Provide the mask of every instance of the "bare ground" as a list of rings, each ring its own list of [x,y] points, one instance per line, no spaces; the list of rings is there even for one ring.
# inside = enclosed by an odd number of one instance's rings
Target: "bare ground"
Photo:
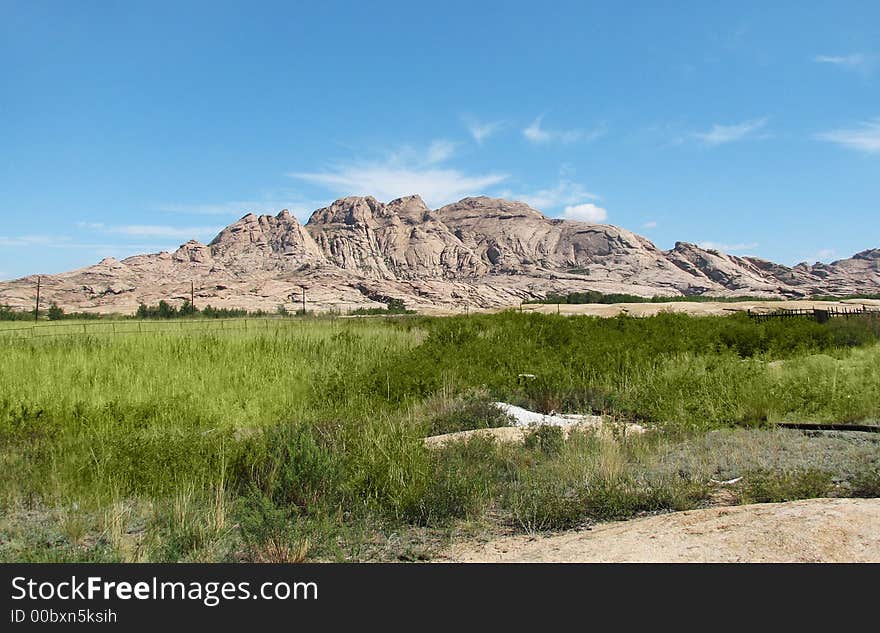
[[[601,525],[588,529],[545,536],[517,535],[477,544],[469,543],[456,544],[435,560],[451,562],[880,562],[880,499],[812,499],[802,501],[712,508],[674,513]]]
[[[642,317],[655,315],[664,312],[684,313],[695,316],[716,316],[751,310],[757,312],[769,312],[780,309],[796,309],[863,308],[877,310],[880,306],[880,301],[863,299],[831,302],[824,302],[805,300],[710,302],[623,303],[605,304],[528,304],[523,306],[523,311],[549,314],[584,315],[611,317],[623,314]]]

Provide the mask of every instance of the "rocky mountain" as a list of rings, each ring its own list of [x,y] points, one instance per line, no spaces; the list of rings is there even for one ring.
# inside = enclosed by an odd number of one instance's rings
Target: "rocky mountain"
[[[192,284],[197,305],[273,310],[280,304],[297,307],[305,287],[309,309],[346,311],[358,307],[378,307],[391,298],[400,298],[410,307],[423,311],[505,306],[552,293],[594,291],[644,295],[742,295],[795,298],[815,294],[880,293],[880,249],[869,250],[830,264],[785,266],[753,257],[738,257],[680,242],[665,252],[645,238],[615,226],[550,218],[521,202],[474,196],[432,211],[417,195],[382,203],[371,197],[346,197],[315,211],[304,226],[286,210],[274,216],[248,214],[221,231],[207,246],[193,239],[172,252],[132,256],[121,261],[109,258],[87,268],[41,278],[44,302],[54,301],[67,310],[131,313],[140,302],[154,304],[163,299],[179,302],[189,298]],[[0,303],[21,309],[32,308],[36,278],[32,276],[0,283]]]

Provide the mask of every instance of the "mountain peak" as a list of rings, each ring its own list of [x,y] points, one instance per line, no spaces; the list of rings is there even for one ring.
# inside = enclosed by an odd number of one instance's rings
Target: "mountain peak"
[[[418,309],[517,305],[524,299],[589,290],[646,295],[669,294],[754,295],[770,297],[871,293],[880,291],[880,248],[864,250],[853,257],[828,264],[789,267],[760,259],[731,256],[680,240],[668,252],[659,249],[647,239],[615,226],[549,218],[525,202],[474,195],[432,211],[419,195],[408,195],[383,203],[371,196],[346,196],[314,212],[304,226],[285,208],[273,216],[248,213],[222,230],[208,245],[191,239],[172,253],[132,256],[119,263],[110,258],[97,265],[47,278],[47,299],[72,310],[134,311],[139,300],[153,303],[188,292],[190,281],[203,285],[202,297],[223,305],[272,310],[297,292],[298,284],[307,282],[320,309],[374,306],[395,297]],[[19,307],[32,303],[32,280],[0,282],[0,302]],[[88,293],[82,289],[104,287],[132,289],[107,293]]]

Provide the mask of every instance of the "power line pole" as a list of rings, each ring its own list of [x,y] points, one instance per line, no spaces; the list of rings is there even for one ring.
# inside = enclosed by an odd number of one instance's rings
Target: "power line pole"
[[[40,294],[41,282],[41,278],[42,277],[38,276],[37,281],[37,288],[35,308],[34,313],[35,311],[35,323],[38,319],[39,310]]]
[[[195,282],[191,281],[191,309],[195,310],[194,299],[194,283]]]
[[[302,285],[304,286],[301,286],[302,290],[302,313],[304,317],[306,314],[306,286]]]

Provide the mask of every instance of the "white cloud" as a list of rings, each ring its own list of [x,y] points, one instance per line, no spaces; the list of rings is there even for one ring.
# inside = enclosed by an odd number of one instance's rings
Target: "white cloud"
[[[471,117],[461,117],[467,127],[469,132],[475,141],[480,144],[503,128],[505,124],[501,121],[487,122],[481,122]]]
[[[859,53],[855,53],[847,55],[818,55],[813,58],[816,63],[832,65],[850,71],[858,72],[864,75],[868,75],[872,73],[876,64],[877,60],[876,56]]]
[[[371,195],[385,201],[408,195],[419,194],[429,206],[434,207],[453,202],[470,195],[477,195],[508,178],[505,174],[495,173],[476,175],[469,175],[455,169],[423,168],[416,167],[408,168],[379,163],[342,166],[325,171],[293,173],[289,176],[326,188],[341,195]]]
[[[532,143],[541,144],[552,142],[560,142],[564,144],[568,144],[580,141],[591,141],[603,135],[607,131],[604,125],[599,126],[591,130],[578,129],[564,130],[552,130],[542,127],[543,115],[538,117],[527,127],[522,130],[524,137]]]
[[[860,123],[858,127],[834,130],[816,135],[816,139],[832,142],[848,148],[868,153],[880,153],[880,117],[871,120]]]
[[[141,225],[137,224],[114,226],[108,226],[102,223],[94,223],[78,222],[77,227],[97,231],[102,233],[134,237],[151,237],[192,239],[200,237],[214,237],[223,227],[219,226],[176,227],[165,225]]]
[[[523,130],[523,135],[529,140],[536,143],[541,143],[550,141],[552,137],[551,133],[546,131],[541,128],[541,117],[539,117],[529,126]]]
[[[44,235],[24,235],[26,236],[10,237],[0,236],[0,246],[13,247],[43,246],[47,247],[51,247],[59,243],[70,239],[68,238],[62,238]]]
[[[0,236],[0,246],[10,247],[33,248],[74,249],[80,249],[102,251],[118,251],[123,248],[128,252],[143,252],[160,250],[167,247],[166,245],[146,244],[127,244],[123,246],[116,244],[81,242],[74,241],[70,236],[48,235],[27,235],[16,237],[6,237]]]
[[[586,199],[598,200],[599,196],[587,191],[580,185],[563,178],[554,187],[542,189],[532,193],[517,193],[507,190],[500,192],[502,197],[521,201],[539,210],[545,211],[566,206],[573,206],[581,203]]]
[[[321,171],[289,173],[289,176],[324,188],[341,196],[360,195],[370,195],[384,201],[415,194],[420,195],[429,206],[436,207],[456,201],[468,196],[484,194],[491,188],[506,179],[508,175],[501,173],[469,174],[455,168],[438,166],[451,158],[455,152],[456,144],[444,139],[437,139],[423,150],[407,145],[391,153],[383,160],[341,164]]]
[[[709,241],[698,242],[698,246],[706,250],[714,250],[729,253],[740,253],[744,251],[750,251],[758,247],[758,243],[732,243],[732,244]]]
[[[731,125],[723,125],[715,124],[709,131],[694,133],[693,136],[708,145],[715,146],[737,141],[744,140],[748,138],[764,138],[767,136],[755,136],[754,133],[765,127],[767,122],[767,117],[746,121],[742,123]]]
[[[183,215],[212,215],[225,216],[231,219],[240,217],[249,212],[257,214],[276,214],[286,208],[301,221],[305,221],[313,211],[326,205],[329,200],[309,200],[292,195],[288,197],[272,198],[260,200],[234,201],[219,203],[195,204],[180,204],[176,203],[158,205],[155,209],[164,213]]]
[[[649,222],[645,222],[642,226],[643,229],[652,229],[657,228],[658,224],[656,221],[647,221]]]
[[[816,255],[817,259],[821,261],[829,261],[834,259],[837,255],[836,250],[832,248],[828,248],[819,250]]]
[[[577,205],[567,206],[564,210],[563,215],[566,219],[582,221],[592,223],[600,223],[605,221],[608,217],[607,210],[592,203],[583,203]]]
[[[434,164],[444,162],[450,158],[451,158],[455,151],[456,144],[450,141],[443,139],[432,141],[429,147],[424,161],[429,164]]]

